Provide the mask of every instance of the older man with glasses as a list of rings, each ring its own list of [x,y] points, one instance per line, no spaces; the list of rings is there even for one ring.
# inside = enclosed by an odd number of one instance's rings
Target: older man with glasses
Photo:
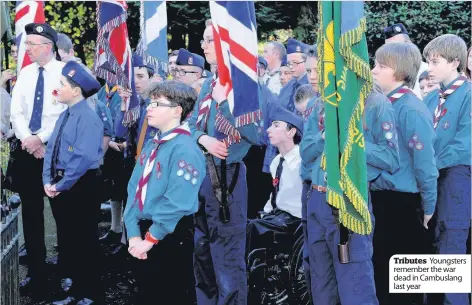
[[[15,150],[15,172],[11,174],[14,187],[18,192],[22,201],[23,230],[25,239],[25,247],[28,253],[28,275],[20,284],[22,292],[27,290],[40,299],[47,294],[47,275],[45,262],[46,252],[44,237],[44,192],[42,180],[43,162],[46,144],[50,138],[59,115],[65,110],[66,106],[57,102],[52,91],[60,87],[60,78],[64,64],[54,58],[55,46],[57,39],[57,32],[46,23],[30,23],[25,26],[26,36],[26,52],[33,63],[23,68],[12,94],[11,121],[15,135],[18,140]]]

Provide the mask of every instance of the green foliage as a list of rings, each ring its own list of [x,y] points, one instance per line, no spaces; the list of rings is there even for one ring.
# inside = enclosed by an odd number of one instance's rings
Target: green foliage
[[[377,49],[384,43],[383,33],[383,29],[388,26],[395,23],[403,23],[406,27],[412,40],[419,48],[421,52],[428,42],[440,35],[448,33],[459,35],[470,45],[471,35],[470,17],[471,7],[471,1],[392,1],[388,2],[380,1],[366,1],[367,35],[369,51],[371,58]]]

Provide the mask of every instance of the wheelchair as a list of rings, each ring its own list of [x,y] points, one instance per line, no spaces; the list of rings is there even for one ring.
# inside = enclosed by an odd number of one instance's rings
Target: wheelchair
[[[251,242],[249,242],[246,251],[246,258],[249,290],[248,299],[248,304],[274,305],[300,305],[311,304],[307,286],[305,280],[303,261],[303,232],[300,219],[298,222],[285,232],[265,232],[262,244],[258,244],[251,248]],[[248,222],[248,232],[250,230]]]

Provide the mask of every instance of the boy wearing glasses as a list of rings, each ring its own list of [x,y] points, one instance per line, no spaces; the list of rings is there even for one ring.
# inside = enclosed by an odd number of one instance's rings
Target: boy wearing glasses
[[[198,210],[198,192],[205,176],[205,161],[201,151],[191,136],[188,124],[182,122],[192,110],[197,96],[192,88],[180,82],[174,81],[165,81],[160,83],[154,83],[149,90],[150,101],[146,115],[149,126],[158,129],[162,132],[146,143],[138,159],[128,186],[128,201],[124,215],[125,224],[129,241],[129,253],[136,258],[135,269],[139,290],[136,304],[150,304],[158,300],[159,304],[191,304],[192,293],[186,290],[194,286],[192,275],[182,276],[192,270],[192,235],[188,229],[192,223],[192,214]]]
[[[176,62],[177,66],[174,71],[175,71],[175,79],[185,84],[190,86],[197,81],[202,78],[202,74],[204,70],[204,58],[197,54],[192,53],[185,49],[181,48],[179,51]]]

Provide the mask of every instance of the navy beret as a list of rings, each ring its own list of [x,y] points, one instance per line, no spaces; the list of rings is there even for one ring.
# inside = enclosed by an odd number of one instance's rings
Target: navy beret
[[[300,53],[306,53],[310,47],[311,46],[300,41],[296,40],[292,38],[289,38],[287,42],[287,54]]]
[[[388,27],[384,28],[384,35],[385,39],[388,39],[399,34],[403,34],[408,35],[408,32],[404,25],[401,23],[397,23],[399,24],[394,24]]]
[[[51,26],[46,23],[30,23],[25,26],[25,31],[27,35],[33,34],[35,35],[39,35],[49,39],[55,43],[57,42],[57,33]]]
[[[154,68],[150,65],[145,63],[142,57],[136,53],[133,53],[132,58],[132,63],[133,67],[145,67],[153,71],[154,71]]]
[[[262,64],[267,70],[268,63],[267,65],[267,61],[263,58],[265,57],[259,56],[258,57],[258,63]]]
[[[282,121],[288,123],[292,125],[297,129],[297,133],[300,135],[304,134],[303,133],[303,122],[302,118],[293,113],[289,111],[285,108],[281,106],[278,106],[272,110],[270,115],[270,119],[273,121]]]
[[[179,51],[176,61],[176,64],[179,65],[195,66],[204,69],[205,59],[201,56],[197,54],[189,52],[188,50],[181,48]]]
[[[96,79],[88,68],[81,64],[75,61],[70,61],[65,64],[62,70],[62,75],[63,75],[74,82],[79,85],[84,93],[84,97],[87,98],[93,95],[98,92],[101,88],[100,83]]]
[[[212,78],[214,74],[211,72],[207,70],[204,70],[202,73],[202,78]]]

